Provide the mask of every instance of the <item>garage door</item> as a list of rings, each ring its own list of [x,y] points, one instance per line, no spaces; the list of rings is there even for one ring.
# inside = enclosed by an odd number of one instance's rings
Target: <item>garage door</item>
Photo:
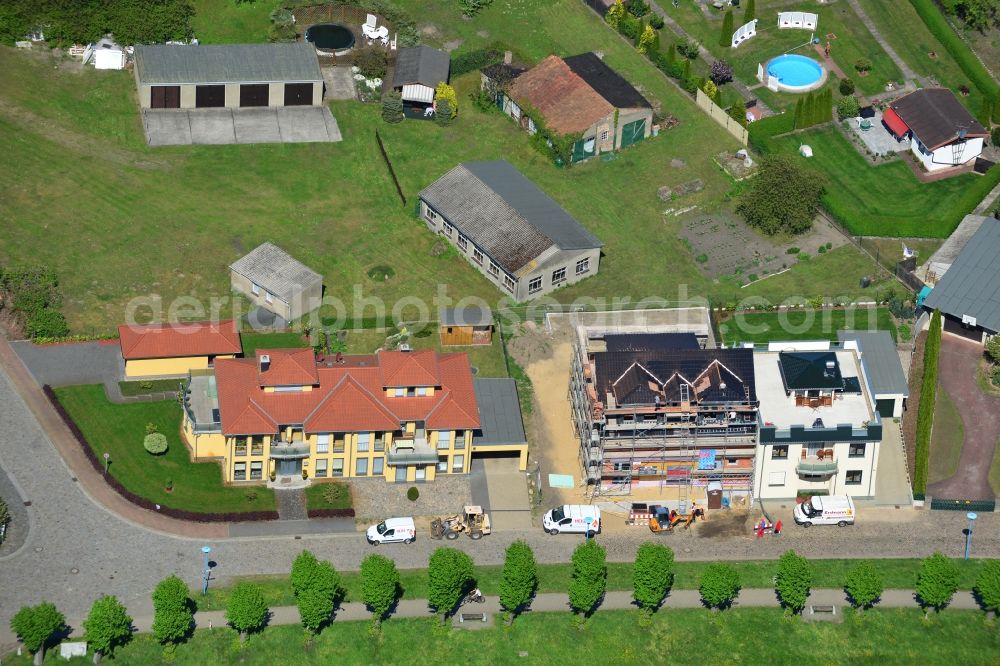
[[[876,409],[880,416],[884,418],[890,418],[894,417],[895,399],[878,399],[876,402]]]
[[[645,119],[641,119],[624,125],[622,131],[622,135],[620,147],[625,147],[641,141],[645,138]]]
[[[269,103],[269,84],[246,84],[240,86],[240,107],[266,107]]]
[[[313,99],[313,83],[299,83],[289,84],[285,83],[284,102],[285,106],[312,105]]]
[[[961,320],[954,318],[949,315],[944,318],[944,331],[977,342],[982,343],[983,332],[981,328],[963,324]]]
[[[196,108],[216,108],[225,106],[225,85],[200,85],[196,87]]]
[[[174,108],[180,108],[180,86],[151,86],[151,108],[157,109]]]

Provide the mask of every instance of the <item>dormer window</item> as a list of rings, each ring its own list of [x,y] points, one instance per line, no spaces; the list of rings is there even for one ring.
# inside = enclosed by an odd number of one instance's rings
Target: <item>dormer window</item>
[[[405,397],[406,395],[406,389],[404,388],[398,388],[398,387],[394,389],[394,397]]]
[[[427,395],[427,391],[426,387],[417,387],[416,390],[416,394],[418,397],[422,397]]]

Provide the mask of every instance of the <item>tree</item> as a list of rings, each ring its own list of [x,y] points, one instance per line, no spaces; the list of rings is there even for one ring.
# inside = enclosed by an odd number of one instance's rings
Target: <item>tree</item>
[[[987,611],[991,611],[995,614],[1000,613],[1000,560],[993,559],[986,562],[979,575],[974,586],[974,590],[977,595],[982,606]]]
[[[741,126],[746,127],[747,123],[746,112],[747,112],[745,103],[742,97],[738,97],[729,110],[730,117],[737,121]]]
[[[491,5],[493,0],[459,0],[459,4],[462,10],[463,15],[469,17],[474,16],[484,9]]]
[[[404,117],[403,104],[400,92],[394,90],[385,92],[382,97],[382,119],[389,123],[394,124],[403,121]]]
[[[744,12],[744,24],[750,22],[756,18],[755,6],[755,0],[747,0]]]
[[[377,46],[365,46],[355,51],[353,57],[353,64],[359,68],[359,73],[368,79],[380,79],[384,77],[388,68],[386,52],[381,48]]]
[[[845,589],[853,606],[860,611],[873,606],[877,603],[884,589],[884,584],[881,575],[871,562],[867,561],[858,564],[848,573],[845,584]]]
[[[637,45],[637,49],[640,53],[645,54],[650,50],[650,47],[654,42],[656,38],[656,32],[648,23],[644,28],[642,32]]]
[[[804,126],[804,99],[800,97],[796,102],[794,113],[794,127],[797,129]]]
[[[241,645],[245,642],[249,633],[261,630],[267,621],[269,611],[260,586],[246,582],[240,582],[233,588],[226,610],[226,620],[239,634]]]
[[[718,99],[718,88],[710,79],[703,84],[702,89],[709,98],[711,100],[714,102]]]
[[[188,586],[178,576],[170,576],[159,583],[154,590],[152,597],[154,610],[153,633],[156,639],[162,644],[174,644],[182,642],[189,636],[193,625],[192,603]]]
[[[451,111],[451,104],[447,99],[443,99],[436,105],[435,120],[439,126],[447,126],[453,123],[454,115]]]
[[[457,116],[459,106],[456,92],[453,87],[444,82],[440,82],[435,91],[435,101],[437,105],[436,114],[439,118],[445,115],[449,121]],[[442,102],[448,102],[449,106],[442,108]]]
[[[925,610],[925,616],[930,608],[939,611],[950,602],[958,586],[958,569],[952,561],[940,553],[936,552],[922,561],[916,588],[918,602]]]
[[[398,593],[400,577],[393,561],[383,556],[376,554],[371,554],[362,561],[361,566],[362,599],[368,608],[373,612],[373,624],[378,627],[396,600]]]
[[[731,46],[732,42],[732,36],[734,32],[734,23],[733,10],[729,8],[724,14],[719,41],[719,45],[725,47]]]
[[[853,96],[846,96],[837,101],[837,113],[840,120],[857,117],[860,112],[860,107],[857,98]]]
[[[625,14],[625,8],[621,0],[615,0],[615,1],[605,15],[605,21],[613,28],[617,31],[619,28],[621,21]]]
[[[339,577],[330,563],[326,561],[319,561],[309,550],[303,550],[293,563],[291,574],[291,584],[296,600],[302,624],[310,632],[317,633],[331,617],[340,588]]]
[[[727,62],[720,60],[715,60],[711,66],[710,75],[711,80],[718,86],[733,80],[733,72],[732,68]]]
[[[93,662],[98,665],[105,654],[112,654],[116,647],[125,644],[132,635],[132,617],[128,615],[127,610],[115,596],[104,595],[95,601],[88,616],[83,622],[86,642],[94,652]]]
[[[27,650],[34,655],[34,665],[40,666],[43,660],[47,642],[55,635],[65,629],[65,618],[51,602],[43,602],[33,607],[24,606],[11,618],[10,625],[12,630],[22,642]]]
[[[852,79],[848,78],[840,79],[839,86],[839,90],[842,96],[846,96],[853,95],[856,88],[854,83]]]
[[[506,550],[505,561],[499,588],[500,604],[508,614],[508,624],[512,624],[517,614],[528,605],[537,587],[537,566],[530,546],[522,540],[516,540]]]
[[[986,352],[992,360],[994,362],[1000,363],[1000,335],[994,335],[986,341],[985,348]]]
[[[809,229],[816,214],[823,191],[822,181],[816,173],[799,163],[794,157],[786,155],[765,156],[761,161],[759,171],[748,189],[740,196],[736,209],[750,225],[769,235],[782,232],[796,234],[803,233]]]
[[[472,560],[466,553],[452,548],[442,547],[434,551],[429,560],[428,573],[429,578],[428,603],[439,616],[443,625],[449,613],[454,609],[465,594],[474,576]]]
[[[572,557],[573,572],[569,590],[569,602],[573,611],[586,617],[592,614],[605,592],[607,571],[605,549],[593,539],[588,539],[574,550]]]
[[[673,551],[664,545],[651,542],[645,542],[639,548],[636,555],[633,572],[633,597],[639,607],[646,613],[652,613],[658,608],[673,582],[673,568],[674,556]]]
[[[812,570],[809,561],[804,557],[799,555],[793,550],[788,550],[779,558],[775,586],[778,596],[787,613],[796,614],[802,611],[809,595],[812,582]]]
[[[711,609],[722,609],[728,607],[736,597],[740,589],[740,580],[738,572],[731,565],[720,563],[714,563],[706,567],[702,575],[699,589],[703,603]]]

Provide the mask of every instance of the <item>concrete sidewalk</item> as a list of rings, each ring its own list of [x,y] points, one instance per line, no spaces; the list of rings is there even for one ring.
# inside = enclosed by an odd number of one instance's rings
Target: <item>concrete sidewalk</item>
[[[774,589],[753,588],[742,590],[733,608],[779,608],[779,604]],[[569,612],[568,595],[561,593],[544,593],[536,595],[527,612]],[[692,609],[703,608],[699,591],[686,589],[671,592],[662,605],[664,609]],[[417,618],[434,616],[425,599],[403,599],[389,617]],[[912,590],[886,590],[876,608],[918,608]],[[334,621],[365,621],[371,619],[371,612],[361,602],[351,602],[340,605],[334,615]],[[842,589],[813,589],[807,604],[831,604],[842,608],[849,605]],[[635,609],[631,591],[610,591],[606,595],[598,611]],[[300,622],[297,606],[283,606],[270,609],[269,625],[294,625]],[[195,614],[196,627],[200,629],[227,627],[224,611],[204,611]],[[484,604],[468,604],[461,606],[455,616],[464,611],[496,615],[502,613],[498,597],[488,596]],[[980,607],[970,591],[958,591],[947,608],[977,611]],[[140,632],[151,632],[153,617],[148,615],[134,618],[133,626]],[[69,622],[75,637],[82,634],[82,617]]]

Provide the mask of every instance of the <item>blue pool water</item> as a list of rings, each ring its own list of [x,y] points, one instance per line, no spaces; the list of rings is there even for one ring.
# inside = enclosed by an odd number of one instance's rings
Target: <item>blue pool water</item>
[[[823,74],[823,69],[819,63],[812,59],[804,56],[792,54],[786,54],[772,59],[767,66],[767,73],[777,78],[783,86],[790,88],[800,88],[807,87],[819,81]]]

